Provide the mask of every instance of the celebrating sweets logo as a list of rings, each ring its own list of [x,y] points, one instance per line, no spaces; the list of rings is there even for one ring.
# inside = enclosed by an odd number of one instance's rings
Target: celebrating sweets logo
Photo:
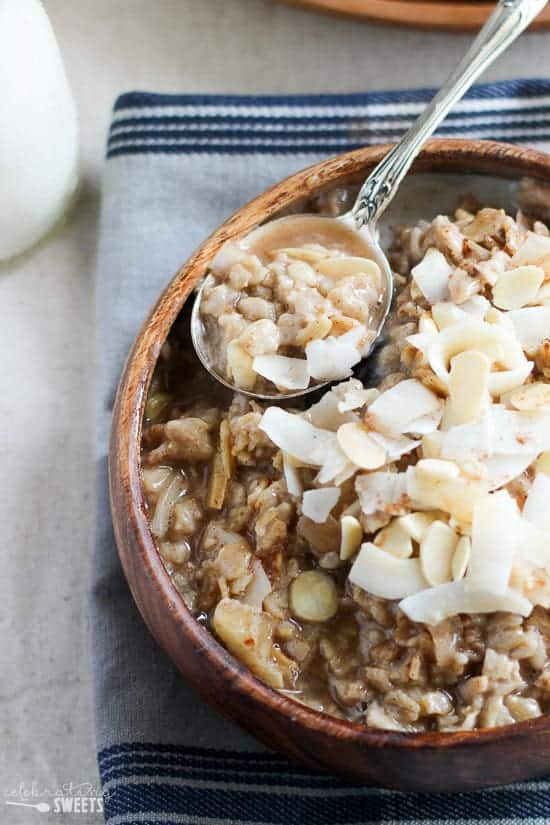
[[[5,804],[9,806],[32,809],[39,813],[46,813],[63,814],[68,813],[79,814],[104,813],[104,794],[91,783],[77,783],[69,782],[52,788],[40,785],[34,781],[30,783],[21,782],[18,787],[5,793]]]

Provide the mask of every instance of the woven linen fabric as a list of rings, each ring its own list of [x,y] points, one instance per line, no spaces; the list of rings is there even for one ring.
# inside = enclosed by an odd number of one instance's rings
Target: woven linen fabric
[[[550,823],[550,782],[542,779],[489,790],[449,795],[404,793],[374,788],[316,773],[267,750],[216,713],[188,686],[153,640],[136,610],[120,567],[113,538],[107,492],[106,455],[111,412],[117,382],[129,347],[150,306],[184,259],[222,220],[251,198],[298,169],[336,153],[364,145],[398,139],[430,98],[431,90],[294,97],[263,97],[125,94],[116,101],[108,142],[97,275],[97,527],[91,600],[93,660],[98,761],[105,798],[105,820],[112,825],[327,825],[493,823]],[[544,148],[550,144],[550,81],[526,80],[476,86],[452,112],[437,134],[519,142]]]

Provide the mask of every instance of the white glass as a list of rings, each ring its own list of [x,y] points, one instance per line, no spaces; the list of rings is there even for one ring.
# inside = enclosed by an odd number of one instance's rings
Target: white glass
[[[45,11],[39,0],[0,0],[0,262],[8,259],[26,250],[48,233],[66,209],[76,189],[78,178],[78,126],[76,109],[64,68],[56,39]]]

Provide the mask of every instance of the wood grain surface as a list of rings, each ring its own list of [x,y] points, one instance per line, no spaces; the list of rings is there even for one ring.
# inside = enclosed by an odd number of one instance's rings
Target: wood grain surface
[[[288,5],[300,6],[312,10],[353,17],[376,22],[420,28],[448,30],[473,30],[481,27],[494,8],[494,3],[471,0],[465,3],[458,0],[396,0],[279,0]],[[550,27],[550,7],[546,7],[539,15],[530,28],[537,29]]]
[[[243,207],[206,240],[177,274],[157,302],[133,344],[120,382],[113,418],[110,453],[110,490],[115,533],[120,557],[133,596],[149,629],[180,670],[203,697],[270,747],[280,750],[312,767],[375,784],[407,790],[456,791],[515,781],[547,772],[550,766],[550,716],[546,716],[502,728],[450,733],[406,734],[374,730],[316,712],[268,688],[243,667],[190,614],[163,565],[148,526],[140,478],[140,437],[145,399],[159,352],[180,310],[215,253],[226,239],[243,235],[254,226],[318,190],[365,176],[390,147],[366,148],[334,158],[291,176]],[[511,178],[529,176],[550,182],[550,157],[534,151],[509,145],[480,141],[432,140],[419,157],[412,172],[437,171],[487,174]]]

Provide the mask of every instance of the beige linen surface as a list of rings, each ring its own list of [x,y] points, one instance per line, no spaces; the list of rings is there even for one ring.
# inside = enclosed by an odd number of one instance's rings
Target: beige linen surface
[[[22,783],[44,789],[67,783],[97,782],[90,699],[86,611],[92,505],[92,479],[93,273],[102,159],[110,107],[118,92],[133,89],[188,92],[278,93],[371,90],[438,84],[466,46],[468,37],[382,28],[286,8],[266,0],[44,0],[62,47],[79,108],[82,126],[83,185],[79,201],[65,225],[36,250],[0,272],[1,409],[4,423],[0,454],[3,567],[0,582],[0,742],[0,821],[15,825],[35,821],[36,812],[13,808],[5,819],[4,796]],[[525,35],[484,79],[544,76],[550,72],[550,34]],[[92,825],[102,820],[96,815],[62,817],[53,814],[40,816],[40,822],[77,821]]]

